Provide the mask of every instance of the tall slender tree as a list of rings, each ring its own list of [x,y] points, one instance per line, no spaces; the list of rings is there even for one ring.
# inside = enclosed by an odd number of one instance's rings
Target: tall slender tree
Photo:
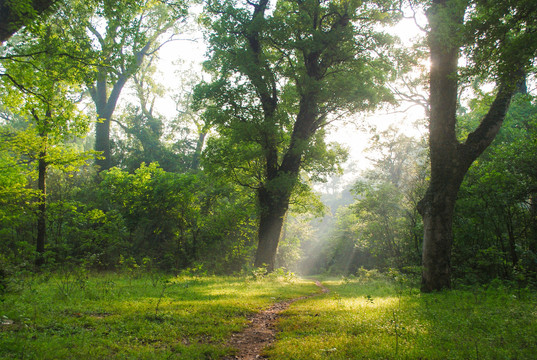
[[[213,161],[218,161],[241,183],[256,190],[258,205],[258,245],[254,266],[266,266],[270,272],[273,268],[282,226],[292,195],[300,189],[300,171],[323,172],[334,170],[338,151],[327,147],[323,138],[325,126],[346,113],[373,109],[381,102],[392,99],[383,84],[390,75],[390,66],[382,54],[392,39],[375,28],[393,21],[395,16],[384,9],[390,5],[390,1],[354,1],[338,2],[311,0],[302,1],[288,0],[279,1],[271,8],[268,0],[209,2],[206,7],[211,59],[206,65],[216,76],[214,83],[197,89],[210,99],[208,115],[217,125],[221,138],[212,142],[213,150],[209,153]]]
[[[38,177],[37,185],[39,193],[37,216],[36,251],[37,249],[36,265],[42,265],[44,258],[46,235],[47,192],[46,181],[48,168],[52,165],[59,166],[73,165],[81,160],[87,159],[87,154],[81,154],[68,150],[64,145],[64,141],[75,136],[85,135],[89,128],[89,122],[86,116],[79,111],[76,102],[76,95],[82,91],[82,85],[88,76],[89,69],[69,55],[75,43],[62,37],[64,29],[51,22],[44,22],[35,29],[36,33],[25,33],[18,39],[16,44],[8,44],[5,50],[9,54],[1,64],[5,72],[1,77],[5,91],[2,95],[3,106],[26,118],[29,124],[27,132],[34,136],[34,144],[29,144],[36,153],[31,154],[37,163]]]

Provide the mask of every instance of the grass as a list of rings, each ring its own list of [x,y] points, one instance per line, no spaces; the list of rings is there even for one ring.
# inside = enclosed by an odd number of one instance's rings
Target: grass
[[[257,280],[233,277],[191,276],[170,277],[156,281],[154,275],[110,274],[96,274],[89,276],[78,276],[66,272],[50,276],[32,276],[20,280],[18,292],[5,295],[0,306],[0,359],[216,359],[234,351],[225,345],[232,332],[241,330],[246,324],[248,315],[268,306],[273,302],[309,294],[318,290],[311,282],[278,278],[268,278]]]
[[[248,315],[267,307],[274,302],[318,292],[312,281],[279,277],[259,278],[200,276],[158,277],[150,273],[140,273],[80,275],[77,271],[21,278],[18,285],[19,291],[4,295],[0,307],[0,359],[218,359],[234,352],[225,344],[233,332],[241,330],[246,325]],[[431,294],[420,294],[417,289],[395,284],[382,277],[370,279],[362,278],[327,280],[323,282],[332,292],[296,302],[285,312],[278,324],[280,331],[277,341],[265,353],[275,359],[535,359],[537,352],[537,294],[527,290],[512,291],[499,284]]]
[[[535,359],[537,355],[537,295],[529,291],[511,291],[498,284],[485,287],[421,295],[417,289],[404,288],[386,280],[345,279],[322,282],[332,291],[328,294],[295,303],[285,314],[279,324],[281,332],[273,347],[266,352],[272,359],[502,359]]]

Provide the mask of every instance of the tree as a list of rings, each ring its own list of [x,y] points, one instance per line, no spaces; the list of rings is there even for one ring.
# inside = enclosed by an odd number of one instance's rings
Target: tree
[[[395,16],[384,10],[391,2],[365,2],[279,1],[271,12],[268,0],[254,2],[225,1],[221,3],[209,2],[206,8],[208,15],[204,22],[210,29],[209,40],[212,57],[205,67],[216,76],[214,83],[198,88],[200,95],[210,100],[206,114],[216,125],[221,138],[210,142],[208,156],[223,167],[238,182],[255,190],[258,204],[258,244],[255,262],[256,267],[266,266],[272,271],[283,222],[293,194],[301,188],[300,172],[304,171],[317,176],[335,169],[341,151],[336,147],[329,148],[324,140],[324,129],[327,124],[348,113],[373,109],[380,103],[392,99],[383,85],[390,73],[390,67],[383,52],[391,41],[390,37],[375,30],[375,26],[392,22]]]
[[[426,292],[450,287],[451,267],[450,263],[453,240],[452,227],[454,209],[458,191],[468,168],[489,145],[499,131],[513,95],[517,91],[516,83],[522,80],[536,54],[537,40],[534,23],[530,21],[537,13],[537,6],[532,1],[479,1],[433,0],[427,12],[429,23],[428,43],[431,65],[429,77],[430,104],[429,123],[429,139],[431,170],[430,182],[426,195],[419,204],[419,210],[423,218],[424,228],[422,290]],[[496,86],[496,93],[478,127],[461,142],[456,138],[457,111],[462,75],[493,81]],[[469,64],[465,72],[459,72],[458,66],[462,47]]]
[[[67,55],[74,43],[62,38],[62,29],[54,23],[43,23],[35,29],[36,34],[26,34],[15,44],[8,44],[6,51],[13,56],[7,56],[2,65],[6,72],[1,75],[6,92],[3,97],[3,106],[24,117],[30,124],[25,135],[33,139],[27,146],[34,150],[29,152],[37,162],[38,174],[37,186],[39,191],[37,218],[36,248],[38,255],[36,259],[37,266],[42,264],[45,250],[47,201],[46,179],[49,166],[72,167],[88,158],[88,154],[81,154],[71,151],[63,145],[64,140],[77,136],[85,135],[88,130],[89,124],[87,117],[80,112],[75,102],[77,93],[82,91],[81,86],[86,78],[88,69]]]
[[[16,2],[7,0],[0,0],[0,43],[1,43],[7,40],[22,27],[32,22],[41,14],[50,8],[56,1],[54,0],[20,0]]]
[[[95,105],[98,119],[95,129],[95,150],[102,152],[102,157],[96,161],[102,171],[108,169],[112,166],[111,159],[110,136],[111,121],[121,93],[126,83],[140,68],[145,57],[156,52],[166,41],[162,41],[162,36],[169,31],[173,32],[178,29],[172,30],[186,15],[186,4],[181,1],[168,3],[150,0],[120,1],[101,0],[93,2],[74,2],[70,10],[74,13],[70,18],[70,26],[82,43],[93,52],[92,58],[99,63],[95,79],[89,86],[89,92]]]

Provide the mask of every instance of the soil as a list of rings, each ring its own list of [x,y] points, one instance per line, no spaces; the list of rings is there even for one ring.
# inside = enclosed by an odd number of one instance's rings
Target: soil
[[[276,323],[282,312],[286,310],[290,305],[296,301],[316,296],[323,293],[330,291],[317,280],[316,284],[322,291],[310,295],[297,298],[276,303],[267,309],[250,317],[250,323],[242,332],[233,334],[231,338],[228,342],[228,346],[236,349],[237,351],[235,355],[224,357],[223,360],[243,360],[268,359],[261,355],[264,349],[269,346],[275,341],[276,329]]]

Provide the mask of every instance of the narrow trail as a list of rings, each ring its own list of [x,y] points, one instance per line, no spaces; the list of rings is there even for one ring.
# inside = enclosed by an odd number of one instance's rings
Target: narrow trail
[[[272,344],[275,340],[276,330],[275,324],[282,312],[286,310],[293,303],[299,300],[307,299],[322,294],[328,293],[330,291],[318,281],[314,282],[322,291],[308,295],[276,303],[267,309],[258,313],[251,317],[250,323],[242,332],[233,334],[231,338],[228,342],[228,346],[233,347],[239,351],[236,355],[224,357],[223,360],[244,360],[267,359],[260,355],[263,349]]]

